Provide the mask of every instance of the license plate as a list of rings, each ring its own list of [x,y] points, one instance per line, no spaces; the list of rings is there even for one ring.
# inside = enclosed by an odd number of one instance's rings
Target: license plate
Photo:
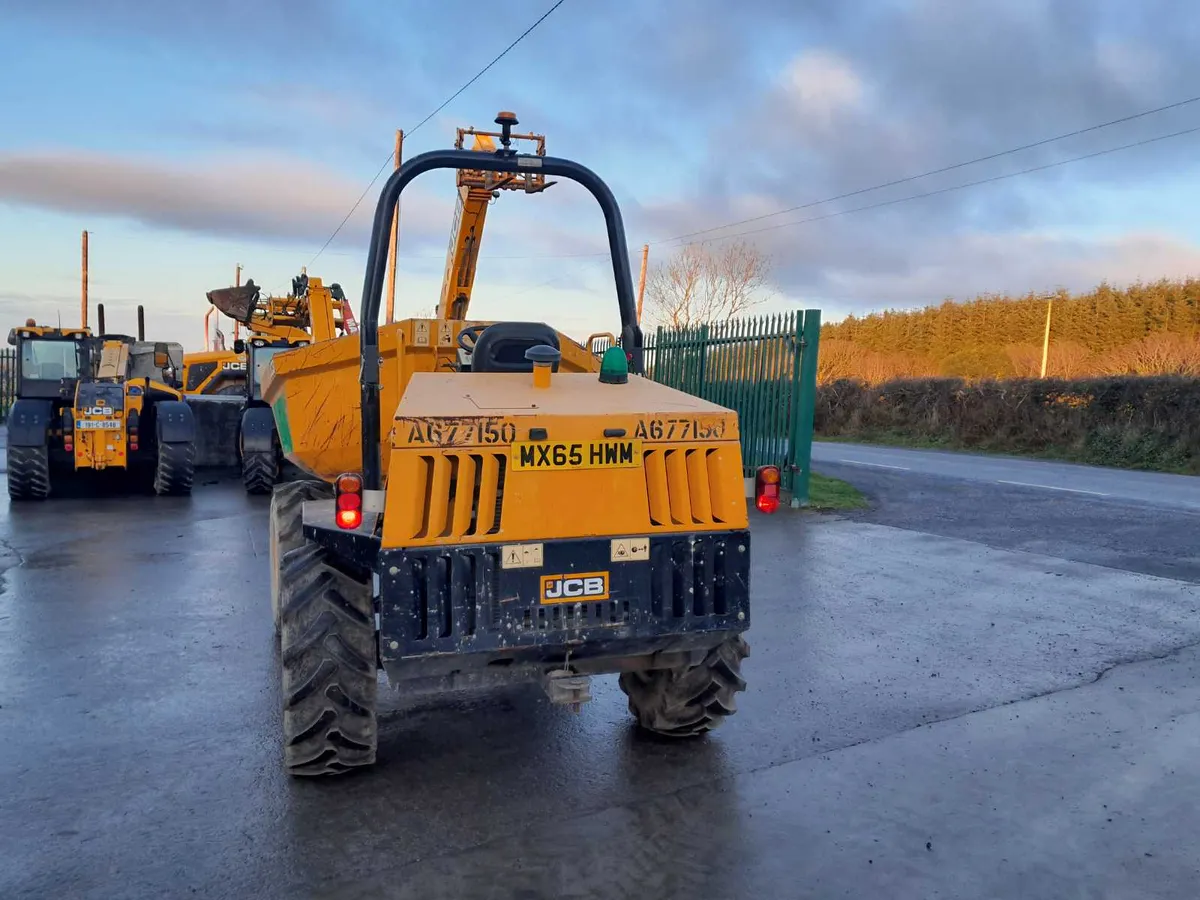
[[[120,420],[114,419],[106,419],[102,420],[76,420],[75,427],[80,430],[119,430],[121,426]]]
[[[563,443],[546,441],[514,443],[511,450],[512,468],[518,470],[546,470],[620,468],[639,468],[642,464],[642,442],[638,440],[617,440],[611,441],[577,442]]]

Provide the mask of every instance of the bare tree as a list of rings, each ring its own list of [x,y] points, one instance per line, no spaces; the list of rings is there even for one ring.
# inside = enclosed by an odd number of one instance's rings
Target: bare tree
[[[1153,333],[1138,341],[1114,350],[1107,358],[1105,367],[1108,371],[1119,374],[1154,375],[1174,374],[1185,375],[1200,375],[1200,336],[1165,333]]]
[[[653,267],[647,279],[646,296],[652,316],[659,324],[678,327],[695,325],[705,322],[725,321],[745,313],[763,301],[770,268],[770,260],[754,246],[740,241],[717,246],[696,244],[686,245],[671,259]]]

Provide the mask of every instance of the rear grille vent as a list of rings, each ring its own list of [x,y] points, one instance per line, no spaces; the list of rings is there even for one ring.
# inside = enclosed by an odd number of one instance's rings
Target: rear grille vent
[[[402,580],[413,603],[411,634],[420,641],[474,636],[479,630],[487,630],[486,619],[481,622],[481,616],[487,615],[486,606],[495,609],[500,554],[495,551],[474,551],[450,555],[433,555],[413,557],[406,562]]]
[[[504,484],[508,459],[502,453],[486,453],[448,452],[436,455],[420,455],[418,465],[418,494],[424,492],[423,521],[414,537],[418,539],[457,538],[498,534],[501,528]]]
[[[657,619],[688,619],[698,617],[723,616],[729,613],[728,579],[732,573],[740,572],[741,559],[729,559],[730,543],[724,538],[709,540],[689,540],[655,545],[652,552],[651,613]],[[740,551],[734,551],[734,557],[744,557],[744,543]]]
[[[644,468],[651,524],[660,527],[687,525],[709,525],[720,524],[724,521],[714,510],[723,510],[727,508],[720,478],[722,459],[721,448],[686,448],[650,449],[644,453]]]
[[[517,631],[555,631],[606,625],[623,624],[630,622],[629,602],[612,600],[586,603],[558,604],[524,610],[523,619],[517,623]]]

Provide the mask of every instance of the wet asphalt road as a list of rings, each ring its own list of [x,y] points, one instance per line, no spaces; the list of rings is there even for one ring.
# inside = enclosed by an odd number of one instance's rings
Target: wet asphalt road
[[[788,514],[755,519],[752,648],[740,713],[705,741],[667,745],[635,733],[613,679],[596,682],[593,700],[578,717],[551,706],[535,687],[408,705],[394,698],[381,727],[380,763],[367,773],[319,782],[288,780],[280,768],[277,664],[266,592],[265,501],[247,498],[233,480],[201,485],[191,499],[104,497],[0,508],[5,571],[0,599],[0,898],[302,897],[756,897],[1196,897],[1200,881],[1200,606],[1195,513],[1081,496],[1060,509],[1023,489],[861,469],[846,475],[874,496],[874,508],[847,518]]]
[[[1200,513],[1200,478],[1185,475],[1089,466],[1053,461],[935,450],[919,450],[859,444],[819,441],[813,445],[813,460],[820,465],[834,465],[927,475],[1047,492],[1080,495],[1142,505],[1177,508]]]

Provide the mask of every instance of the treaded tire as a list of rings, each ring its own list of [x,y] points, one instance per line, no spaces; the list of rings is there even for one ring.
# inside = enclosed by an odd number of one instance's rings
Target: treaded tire
[[[274,451],[255,451],[242,454],[242,476],[245,489],[249,494],[263,495],[271,494],[278,479],[279,471],[279,461]]]
[[[629,699],[629,708],[641,727],[656,734],[671,737],[693,737],[704,733],[720,725],[726,717],[736,712],[736,693],[745,690],[746,684],[740,673],[742,661],[749,655],[749,647],[743,637],[738,635],[723,642],[709,651],[699,664],[671,669],[650,670],[621,673],[618,684]]]
[[[337,774],[375,763],[377,743],[376,700],[377,688],[377,656],[371,583],[358,581],[333,565],[331,555],[321,546],[308,542],[284,555],[281,577],[281,619],[284,754],[287,771],[296,776],[313,776]]]
[[[269,544],[271,579],[270,583],[272,610],[276,632],[280,630],[280,589],[283,558],[286,553],[305,544],[302,529],[302,504],[307,501],[331,499],[333,495],[333,487],[326,482],[317,480],[303,480],[276,485],[271,498],[269,517]]]
[[[192,490],[194,476],[195,446],[194,442],[158,442],[153,488],[157,495],[189,495]]]
[[[8,493],[12,500],[44,500],[50,493],[50,479],[48,450],[45,446],[37,447],[21,447],[7,446],[7,471]]]

